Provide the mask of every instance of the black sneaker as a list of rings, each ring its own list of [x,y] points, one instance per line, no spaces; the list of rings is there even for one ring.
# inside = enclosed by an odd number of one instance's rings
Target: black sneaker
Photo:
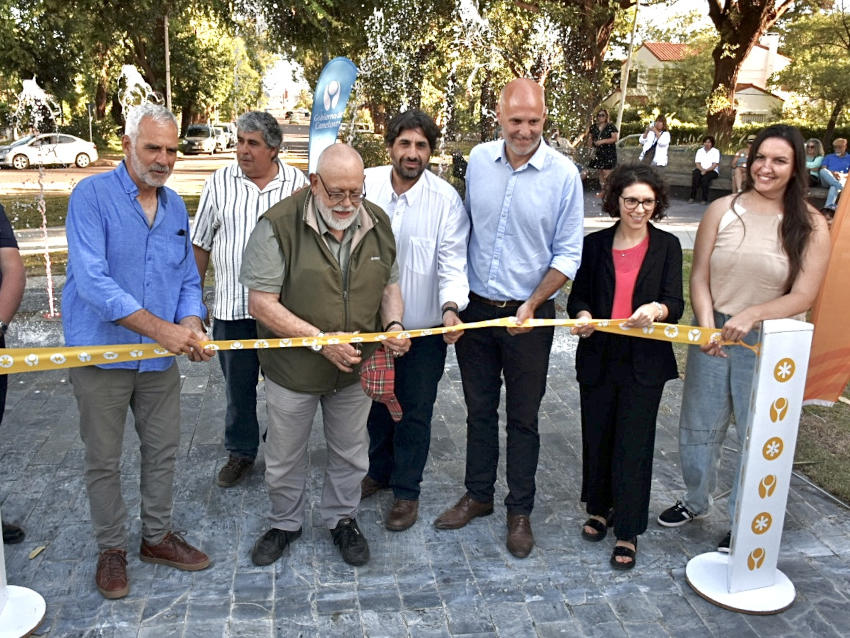
[[[667,527],[678,527],[694,520],[704,518],[708,516],[708,512],[700,514],[696,514],[690,511],[681,501],[677,501],[675,505],[665,510],[658,516],[657,521],[659,525]]]
[[[334,529],[330,530],[332,536],[335,544],[339,546],[341,554],[345,562],[354,566],[361,566],[367,563],[370,557],[368,543],[359,528],[354,518],[345,518],[340,520]]]
[[[227,462],[218,473],[217,484],[222,487],[231,487],[235,485],[246,477],[254,463],[254,459],[247,458],[230,455]]]
[[[719,552],[726,553],[730,553],[731,535],[731,531],[727,532],[720,542],[718,543],[717,550]]]
[[[272,528],[265,533],[255,544],[252,550],[251,557],[252,561],[255,565],[262,566],[270,565],[279,559],[288,545],[300,537],[302,533],[301,529],[294,531],[289,531]]]

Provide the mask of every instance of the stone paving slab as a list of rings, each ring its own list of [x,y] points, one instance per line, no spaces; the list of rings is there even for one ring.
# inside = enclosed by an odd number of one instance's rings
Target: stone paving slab
[[[275,565],[261,568],[250,563],[250,548],[267,527],[268,499],[264,483],[262,454],[247,481],[227,491],[214,485],[215,473],[227,456],[221,443],[224,408],[223,380],[218,364],[194,364],[182,359],[182,421],[175,490],[174,526],[209,553],[215,563],[207,571],[189,573],[140,562],[136,549],[139,539],[138,441],[128,415],[121,475],[130,518],[129,597],[114,602],[103,599],[93,585],[96,556],[82,474],[83,449],[78,432],[78,415],[66,372],[25,373],[11,378],[5,419],[0,427],[0,502],[5,520],[23,523],[28,534],[24,544],[5,547],[8,582],[37,589],[47,601],[47,615],[36,635],[54,637],[130,637],[385,636],[389,637],[556,636],[850,636],[850,519],[846,510],[801,481],[793,480],[779,566],[794,583],[798,594],[793,607],[777,616],[747,616],[723,610],[701,599],[684,581],[684,566],[690,557],[711,549],[728,527],[724,498],[718,501],[711,517],[672,531],[657,526],[653,516],[672,503],[681,491],[676,435],[682,381],[668,383],[659,415],[649,529],[640,539],[637,568],[628,573],[616,572],[607,564],[614,540],[591,545],[578,535],[585,515],[578,501],[581,469],[578,394],[573,370],[575,339],[559,331],[552,354],[548,388],[540,414],[541,449],[536,506],[531,519],[538,544],[526,560],[515,559],[505,549],[504,466],[500,465],[495,514],[456,531],[437,531],[430,522],[463,493],[465,418],[459,372],[451,349],[435,408],[431,452],[423,484],[419,522],[405,533],[388,532],[380,524],[392,502],[387,490],[363,502],[358,520],[372,550],[371,562],[357,569],[345,565],[318,517],[318,508],[326,455],[318,418],[310,442],[309,492],[304,533]],[[13,324],[9,346],[60,343],[60,325],[31,318]],[[733,463],[723,459],[718,493],[729,489]],[[260,383],[260,415],[265,423],[264,390]],[[42,545],[46,549],[30,560],[29,553]]]

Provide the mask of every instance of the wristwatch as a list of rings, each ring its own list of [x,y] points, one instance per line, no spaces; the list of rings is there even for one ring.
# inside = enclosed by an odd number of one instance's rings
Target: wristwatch
[[[315,352],[319,352],[322,350],[323,346],[322,344],[317,343],[315,344],[310,346],[313,351]],[[325,333],[321,331],[315,336],[318,338],[324,337]]]

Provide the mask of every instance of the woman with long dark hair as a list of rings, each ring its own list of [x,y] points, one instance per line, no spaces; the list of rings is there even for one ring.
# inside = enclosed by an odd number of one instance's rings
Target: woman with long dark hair
[[[748,155],[745,191],[715,200],[706,211],[696,235],[691,278],[691,299],[697,325],[720,329],[722,340],[755,344],[759,339],[762,320],[788,318],[804,319],[816,296],[826,270],[830,248],[828,227],[822,215],[803,200],[809,186],[803,139],[796,127],[777,125],[762,130],[756,137]],[[689,347],[680,417],[679,451],[686,492],[683,499],[660,514],[658,521],[661,526],[677,527],[710,513],[721,449],[732,415],[735,420],[739,448],[743,450],[756,357],[748,348],[711,344]],[[730,520],[734,521],[738,479],[735,475],[728,503]],[[730,533],[719,542],[718,551],[729,551]]]
[[[678,376],[671,343],[594,331],[592,324],[571,329],[581,337],[575,357],[581,402],[583,452],[582,499],[590,516],[580,532],[587,541],[601,541],[612,525],[617,539],[610,563],[616,569],[631,569],[636,563],[637,538],[647,527],[657,410],[665,382]],[[644,328],[659,320],[676,323],[683,312],[682,281],[682,253],[678,238],[648,223],[663,217],[668,204],[667,188],[655,169],[642,164],[619,165],[610,176],[602,208],[618,221],[609,228],[585,236],[582,262],[574,280],[568,302],[569,316],[581,319],[608,318],[622,320],[625,327]]]

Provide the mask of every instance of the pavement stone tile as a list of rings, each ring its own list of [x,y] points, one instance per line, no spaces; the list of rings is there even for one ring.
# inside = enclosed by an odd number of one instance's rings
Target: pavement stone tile
[[[408,632],[403,618],[400,612],[391,613],[366,610],[362,615],[363,636],[370,638],[407,638]]]

